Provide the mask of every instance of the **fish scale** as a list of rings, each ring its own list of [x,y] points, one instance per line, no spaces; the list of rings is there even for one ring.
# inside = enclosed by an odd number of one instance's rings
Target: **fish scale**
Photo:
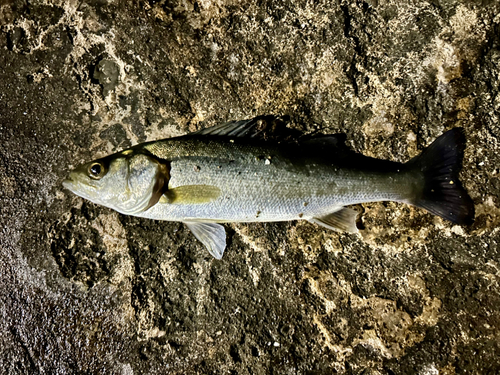
[[[412,204],[458,224],[470,224],[474,216],[474,205],[458,179],[465,143],[464,131],[459,128],[452,129],[437,139],[417,157],[404,164],[366,157],[351,150],[343,143],[344,137],[339,135],[324,135],[291,141],[268,139],[264,130],[268,124],[276,124],[276,117],[267,116],[222,124],[180,137],[140,144],[129,149],[83,165],[75,169],[64,182],[64,186],[76,194],[122,213],[146,218],[184,222],[193,233],[218,260],[222,257],[226,244],[225,229],[218,223],[231,222],[267,222],[305,219],[330,229],[357,232],[356,211],[344,206],[373,201],[394,201]]]
[[[184,185],[212,185],[221,188],[221,195],[214,201],[200,205],[182,205],[160,204],[139,215],[153,219],[181,221],[187,217],[199,220],[212,220],[222,222],[261,222],[306,219],[332,212],[342,206],[369,201],[391,200],[402,201],[408,198],[412,181],[418,177],[393,171],[368,173],[360,178],[359,171],[345,171],[331,164],[323,165],[302,160],[295,165],[284,158],[278,150],[243,144],[233,140],[219,139],[203,142],[202,146],[194,144],[196,140],[173,139],[151,147],[145,147],[158,157],[170,160],[170,173],[169,190]],[[390,178],[395,184],[387,184]]]

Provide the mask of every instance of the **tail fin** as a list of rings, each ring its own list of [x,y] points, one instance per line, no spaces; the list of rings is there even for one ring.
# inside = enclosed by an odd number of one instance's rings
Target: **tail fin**
[[[408,162],[408,166],[424,173],[424,187],[420,194],[410,203],[414,205],[425,209],[431,213],[458,224],[471,224],[474,219],[474,205],[472,200],[466,192],[458,178],[465,147],[465,137],[462,128],[455,128],[440,136],[418,156]]]

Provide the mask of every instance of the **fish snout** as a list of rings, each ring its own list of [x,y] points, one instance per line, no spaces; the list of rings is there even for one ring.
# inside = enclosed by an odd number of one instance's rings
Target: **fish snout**
[[[73,191],[73,185],[74,181],[69,177],[65,179],[64,179],[62,183],[62,186],[67,189],[71,191]]]
[[[75,171],[71,171],[67,177],[63,180],[62,185],[64,188],[69,190],[74,193],[77,188],[78,183],[78,179],[76,175],[75,177]]]

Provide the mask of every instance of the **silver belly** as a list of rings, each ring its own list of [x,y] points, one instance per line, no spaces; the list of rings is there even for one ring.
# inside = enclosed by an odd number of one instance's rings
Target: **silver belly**
[[[160,220],[181,221],[229,222],[264,222],[296,220],[322,216],[337,210],[342,206],[364,202],[390,200],[405,201],[405,192],[409,190],[406,179],[402,176],[358,175],[353,171],[343,171],[327,165],[312,164],[306,167],[297,168],[289,162],[281,160],[270,160],[263,158],[249,158],[229,161],[221,159],[214,163],[214,159],[195,157],[171,162],[169,189],[185,185],[210,185],[218,187],[222,194],[212,202],[200,204],[177,204],[159,203],[137,216]]]

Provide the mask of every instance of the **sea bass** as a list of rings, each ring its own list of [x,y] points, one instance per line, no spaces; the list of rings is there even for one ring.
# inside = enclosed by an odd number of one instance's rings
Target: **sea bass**
[[[426,209],[431,213],[458,224],[471,224],[474,216],[474,205],[458,178],[465,145],[465,137],[461,128],[455,128],[440,136],[418,156],[405,163],[370,158],[354,152],[344,144],[345,135],[325,135],[282,141],[269,139],[263,130],[267,125],[276,123],[274,116],[262,116],[253,119],[226,123],[178,137],[145,143],[80,166],[71,172],[62,185],[72,192],[95,203],[109,207],[123,214],[153,219],[184,222],[215,258],[221,259],[226,246],[226,232],[220,223],[237,222],[267,222],[297,220],[306,220],[330,229],[357,233],[356,220],[357,212],[345,206],[366,202],[385,201],[402,202]]]

